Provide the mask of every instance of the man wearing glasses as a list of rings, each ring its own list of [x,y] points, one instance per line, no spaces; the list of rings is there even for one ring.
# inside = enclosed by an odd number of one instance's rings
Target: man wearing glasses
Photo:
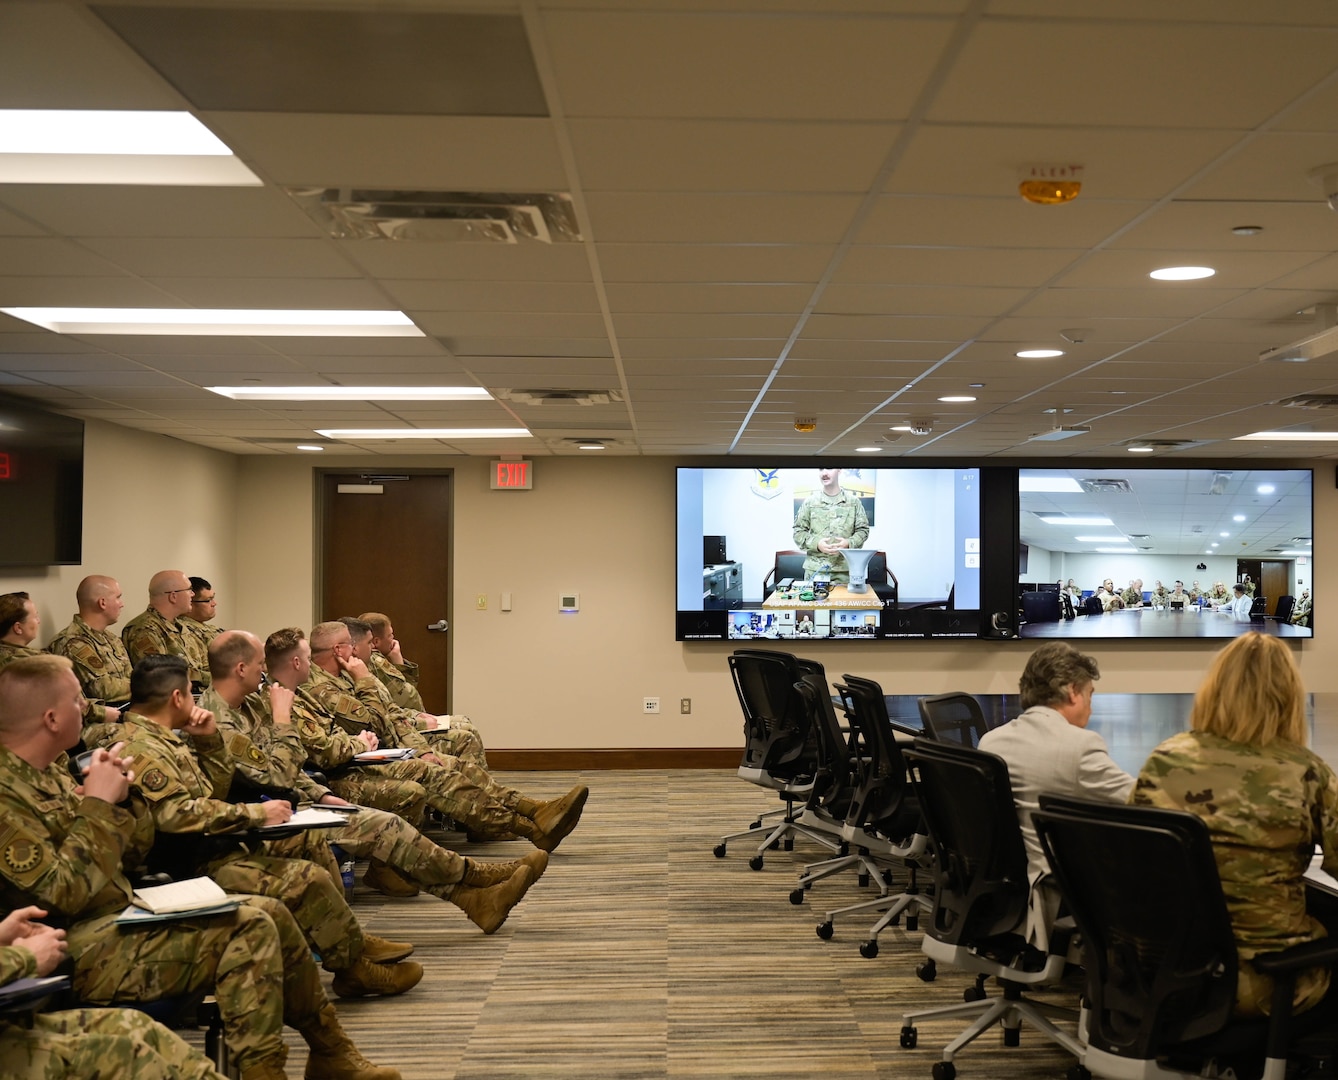
[[[180,622],[187,646],[191,651],[187,661],[191,669],[207,670],[209,666],[208,659],[208,648],[213,639],[222,632],[222,628],[213,622],[217,609],[217,597],[213,586],[208,580],[198,576],[189,576],[192,593],[191,605],[188,612],[180,617]]]
[[[193,592],[189,578],[180,570],[163,570],[153,575],[149,584],[149,604],[145,611],[128,622],[121,634],[132,665],[137,665],[147,655],[173,655],[183,657],[187,662],[192,686],[197,690],[209,686],[210,678],[207,663],[201,664],[180,618],[191,610]]]

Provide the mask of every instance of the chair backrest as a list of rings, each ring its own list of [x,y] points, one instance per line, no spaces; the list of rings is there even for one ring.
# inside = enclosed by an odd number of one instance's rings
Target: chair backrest
[[[918,705],[926,736],[937,741],[977,747],[981,737],[989,728],[980,704],[972,695],[958,692],[918,698]]]
[[[837,717],[823,668],[816,661],[802,660],[803,674],[795,688],[809,712],[811,725],[817,742],[819,767],[808,806],[835,821],[845,822],[859,782],[859,776],[853,760],[852,749]]]
[[[785,652],[741,649],[729,656],[729,666],[744,718],[745,744],[742,766],[761,770],[777,778],[790,778],[813,770],[817,765],[815,747],[811,734],[811,714],[794,687],[803,674],[797,658]]]
[[[762,585],[763,598],[771,593],[780,581],[786,578],[801,580],[804,576],[803,564],[807,553],[796,549],[775,551],[774,565],[766,571]]]
[[[934,908],[927,932],[944,943],[965,947],[1022,931],[1029,895],[1027,860],[1005,761],[994,755],[973,748],[918,738],[904,754],[935,853],[932,869],[935,888]]]
[[[859,781],[846,821],[853,826],[872,829],[899,840],[907,834],[907,824],[913,829],[918,820],[918,805],[910,821],[905,811],[908,803],[909,784],[905,761],[897,744],[881,686],[872,680],[845,674],[844,681],[834,686],[850,726],[853,755]]]
[[[1028,622],[1059,622],[1062,616],[1062,601],[1059,593],[1055,591],[1028,591],[1021,594],[1022,607],[1024,619]]]
[[[1283,621],[1289,621],[1295,605],[1295,598],[1289,594],[1285,594],[1279,597],[1275,613],[1275,617]]]
[[[1083,937],[1089,1008],[1089,1042],[1100,1050],[1141,1060],[1155,1056],[1160,1048],[1218,1032],[1229,1022],[1236,992],[1237,954],[1207,827],[1199,817],[1184,812],[1071,799],[1042,794],[1032,818],[1060,889]]]
[[[1254,596],[1250,612],[1251,616],[1267,614],[1267,597],[1262,594],[1258,594]]]
[[[1104,609],[1102,603],[1098,597],[1094,595],[1086,596],[1083,605],[1083,610],[1086,615],[1099,615],[1103,613]]]

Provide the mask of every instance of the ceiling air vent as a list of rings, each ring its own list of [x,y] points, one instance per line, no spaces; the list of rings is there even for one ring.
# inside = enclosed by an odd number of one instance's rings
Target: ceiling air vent
[[[1299,395],[1284,399],[1278,402],[1281,406],[1309,409],[1331,409],[1338,408],[1338,395],[1316,393]]]
[[[375,239],[415,242],[462,243],[580,242],[582,238],[569,194],[563,193],[488,193],[304,187],[285,190],[327,234],[337,239]]]
[[[1078,481],[1088,493],[1097,494],[1120,493],[1133,493],[1128,481],[1124,479],[1110,478],[1083,478]]]
[[[536,388],[538,389],[492,389],[495,398],[531,406],[554,405],[573,405],[586,406],[605,405],[623,402],[622,391],[612,390],[559,389]]]

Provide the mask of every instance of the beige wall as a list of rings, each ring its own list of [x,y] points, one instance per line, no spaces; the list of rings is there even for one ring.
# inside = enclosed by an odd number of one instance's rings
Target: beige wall
[[[533,492],[493,492],[487,489],[487,462],[477,459],[232,457],[170,439],[91,421],[87,428],[84,566],[0,573],[0,592],[24,588],[35,596],[44,621],[43,642],[70,619],[75,584],[87,572],[111,572],[123,581],[131,611],[140,610],[149,574],[169,566],[211,577],[220,595],[219,623],[267,632],[281,625],[312,624],[315,592],[314,470],[318,467],[443,467],[455,470],[453,706],[483,724],[490,746],[501,748],[732,747],[739,741],[740,719],[725,670],[728,643],[678,643],[673,640],[674,461],[660,458],[538,459]],[[889,692],[1010,692],[1029,649],[1024,643],[900,641],[843,645],[815,642],[803,647],[835,676],[848,671],[878,679]],[[1155,645],[1100,641],[1091,648],[1103,664],[1103,691],[1192,691],[1216,644],[1162,640]],[[1331,462],[1314,461],[1322,638],[1299,647],[1308,688],[1338,692],[1338,624],[1326,619],[1323,596],[1338,596],[1338,542],[1330,552],[1325,539],[1338,536],[1338,501]],[[580,614],[560,615],[557,596],[566,590],[580,593]],[[655,719],[641,714],[642,697],[660,696],[664,711]],[[367,550],[394,563],[393,537]],[[499,611],[501,592],[512,592],[514,611]],[[678,715],[679,698],[692,698],[692,715]],[[475,611],[472,597],[487,593],[488,611]]]
[[[126,619],[146,607],[148,578],[158,570],[175,568],[210,579],[219,590],[219,623],[226,626],[238,610],[229,592],[236,575],[234,517],[238,457],[99,421],[87,421],[85,434],[83,565],[42,568],[0,569],[0,592],[27,591],[34,599],[42,619],[42,644],[67,624],[75,613],[74,590],[85,574],[106,573],[120,580],[126,600]],[[4,528],[22,527],[17,523],[6,522]]]

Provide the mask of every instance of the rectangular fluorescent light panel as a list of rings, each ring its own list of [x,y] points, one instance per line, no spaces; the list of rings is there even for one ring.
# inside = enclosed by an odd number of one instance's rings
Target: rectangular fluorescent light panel
[[[263,182],[234,155],[231,150],[189,112],[168,111],[72,110],[0,110],[0,183],[36,183],[219,186],[260,186]]]
[[[1125,543],[1124,537],[1118,536],[1076,536],[1075,540],[1079,542],[1106,543]]]
[[[1133,553],[1138,550],[1132,546],[1123,546],[1121,547],[1099,547],[1093,550],[1097,553],[1107,554],[1122,553]]]
[[[1037,493],[1081,493],[1083,489],[1076,479],[1068,476],[1045,476],[1023,475],[1019,477],[1019,491]]]
[[[415,400],[444,401],[492,400],[492,395],[482,387],[452,387],[430,386],[415,387],[381,386],[210,386],[205,389],[221,396],[241,401],[324,401],[329,400],[404,401]]]
[[[413,439],[435,439],[449,441],[464,439],[485,438],[532,437],[531,432],[524,427],[504,427],[500,428],[384,428],[317,429],[316,433],[326,438],[349,441]]]
[[[1046,524],[1059,525],[1086,526],[1090,527],[1109,526],[1113,524],[1112,520],[1107,517],[1092,517],[1053,515],[1038,515],[1040,520]]]
[[[1331,441],[1338,441],[1338,432],[1265,431],[1261,431],[1237,437],[1232,441],[1312,441],[1316,442]]]
[[[401,311],[222,309],[48,308],[0,308],[0,312],[60,334],[89,334],[239,336],[399,337],[423,337],[423,332]]]

